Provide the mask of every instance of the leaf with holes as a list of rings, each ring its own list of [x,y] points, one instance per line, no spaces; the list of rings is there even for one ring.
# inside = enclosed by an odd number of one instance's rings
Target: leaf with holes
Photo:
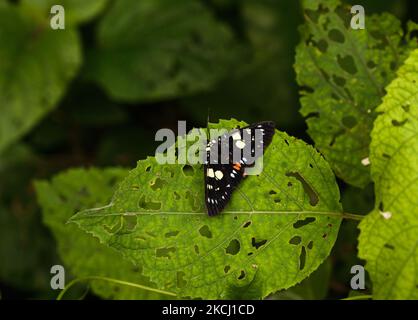
[[[54,107],[64,93],[69,82],[75,75],[81,62],[80,45],[77,33],[71,29],[56,31],[50,29],[48,18],[38,21],[28,12],[15,5],[2,1],[0,7],[0,152],[28,131],[47,113]]]
[[[317,268],[329,254],[337,235],[341,218],[339,192],[333,173],[324,159],[312,147],[278,130],[264,157],[264,169],[261,176],[247,176],[233,195],[230,203],[222,213],[215,217],[208,217],[205,209],[202,165],[159,165],[154,157],[139,161],[137,166],[120,185],[109,206],[83,211],[74,216],[71,220],[106,244],[118,250],[126,257],[143,267],[143,272],[160,288],[177,293],[180,297],[223,298],[262,298],[275,291],[295,285],[305,278]],[[212,127],[230,129],[246,123],[230,120],[220,122]]]
[[[133,265],[130,261],[123,259],[119,253],[112,249],[100,244],[97,240],[92,238],[74,225],[65,223],[77,210],[94,206],[106,204],[110,199],[117,183],[129,173],[127,169],[100,169],[77,169],[68,171],[55,176],[51,182],[39,181],[35,184],[39,202],[43,210],[43,219],[46,225],[50,228],[58,243],[58,250],[65,265],[75,277],[100,276],[113,278],[148,286],[152,286],[148,278],[141,275],[141,268]],[[91,287],[94,292],[104,298],[127,299],[160,299],[168,297],[139,289],[96,280],[91,283]]]
[[[414,50],[399,71],[397,77],[387,88],[387,94],[382,103],[376,110],[381,113],[376,119],[372,133],[371,153],[372,177],[375,183],[376,209],[360,223],[359,253],[360,257],[367,260],[366,267],[371,276],[373,283],[373,298],[378,299],[418,299],[418,222],[418,203],[417,199],[418,187],[418,50]]]
[[[395,72],[407,56],[410,49],[417,46],[417,42],[408,35],[405,42],[399,20],[390,14],[376,15],[367,15],[367,27],[363,30],[355,30],[350,27],[351,17],[350,6],[341,5],[339,1],[305,0],[304,5],[305,24],[301,29],[302,41],[297,48],[295,68],[298,83],[301,87],[301,114],[307,118],[308,132],[315,142],[316,146],[324,155],[338,176],[352,185],[363,187],[370,181],[369,167],[361,162],[369,156],[370,133],[376,114],[375,109],[380,103],[385,92],[384,88],[395,76]],[[410,32],[413,28],[410,23]]]
[[[150,1],[120,0],[113,3],[99,24],[97,35],[98,49],[91,53],[88,65],[90,77],[97,82],[115,99],[126,101],[134,101],[153,100],[186,95],[208,89],[225,75],[234,63],[238,50],[231,31],[224,25],[215,19],[207,7],[197,1],[184,1],[158,0]]]

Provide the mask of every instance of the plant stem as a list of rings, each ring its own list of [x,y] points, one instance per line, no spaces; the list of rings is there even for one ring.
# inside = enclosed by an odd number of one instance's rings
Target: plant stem
[[[364,217],[365,216],[361,215],[350,213],[343,212],[342,215],[343,218],[346,219],[361,221]]]
[[[358,295],[360,296],[355,296],[342,299],[340,300],[363,300],[372,299],[372,295]]]
[[[153,288],[134,283],[129,282],[111,278],[98,276],[90,276],[88,277],[78,278],[71,281],[59,294],[56,299],[57,300],[62,300],[62,299],[65,294],[71,287],[77,283],[84,281],[100,280],[114,283],[122,285],[150,291],[175,297],[177,295],[174,293],[170,292]]]

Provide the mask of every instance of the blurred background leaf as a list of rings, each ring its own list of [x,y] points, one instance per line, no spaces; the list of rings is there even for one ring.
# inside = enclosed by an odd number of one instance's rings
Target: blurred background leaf
[[[136,266],[128,260],[123,259],[119,253],[105,245],[99,243],[98,239],[94,238],[73,225],[66,223],[71,216],[78,211],[89,207],[106,205],[110,200],[119,181],[128,174],[128,170],[115,168],[102,170],[96,169],[76,169],[61,173],[53,178],[51,182],[41,181],[36,182],[36,189],[39,201],[42,207],[44,222],[52,231],[57,242],[60,256],[66,268],[71,271],[72,277],[81,278],[91,276],[101,276],[139,284],[147,286],[153,286],[149,279],[141,275],[141,266]],[[168,297],[148,291],[96,280],[90,283],[93,292],[104,298],[111,299],[163,299]],[[70,277],[67,272],[67,284]]]
[[[370,182],[370,168],[361,162],[369,156],[370,134],[376,114],[375,110],[385,93],[385,88],[395,76],[396,71],[413,47],[417,47],[417,40],[406,35],[402,30],[400,21],[395,17],[387,13],[380,15],[366,14],[367,26],[364,30],[356,30],[349,27],[352,16],[349,6],[338,1],[305,0],[304,5],[305,24],[301,27],[302,40],[296,51],[295,69],[298,83],[301,87],[301,113],[305,118],[308,125],[308,132],[317,147],[331,164],[337,175],[346,182],[354,186],[363,187]]]
[[[44,116],[53,108],[65,92],[69,82],[75,75],[81,63],[81,56],[79,38],[75,30],[70,29],[57,32],[50,30],[47,19],[38,20],[30,13],[14,5],[9,5],[2,2],[0,6],[0,137],[0,152],[18,139],[29,130]]]
[[[104,88],[111,98],[123,101],[141,101],[158,100],[185,95],[205,90],[209,88],[228,73],[234,62],[238,48],[229,29],[214,18],[208,8],[197,1],[181,0],[177,1],[165,0],[142,1],[130,0],[114,1],[98,26],[96,38],[97,49],[91,51],[88,57],[88,74]]]

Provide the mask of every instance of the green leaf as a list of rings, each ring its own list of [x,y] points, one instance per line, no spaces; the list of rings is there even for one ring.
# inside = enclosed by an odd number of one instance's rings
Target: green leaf
[[[141,274],[141,268],[122,258],[120,254],[114,250],[103,245],[73,224],[66,224],[67,220],[78,210],[107,203],[110,200],[115,187],[122,178],[127,175],[128,170],[116,168],[112,169],[73,169],[55,176],[51,182],[39,181],[35,183],[38,199],[43,211],[43,218],[45,223],[51,230],[58,244],[58,250],[64,264],[76,278],[94,276],[107,277],[148,286],[152,286],[149,280]],[[169,297],[147,291],[102,281],[94,280],[90,284],[94,292],[104,298],[123,299],[161,299]]]
[[[277,293],[271,296],[270,299],[275,300],[318,300],[325,299],[328,292],[330,279],[331,275],[332,265],[330,258],[328,258],[320,267],[307,278],[305,279],[299,284],[286,290]]]
[[[97,36],[98,48],[90,54],[89,76],[100,84],[113,99],[128,101],[156,100],[180,96],[208,89],[228,72],[235,58],[236,48],[232,34],[228,28],[213,18],[208,8],[196,1],[185,1],[158,0],[152,1],[121,0],[115,2],[101,21],[98,28]]]
[[[208,217],[204,208],[204,183],[201,165],[159,165],[154,157],[139,161],[137,166],[120,185],[109,206],[83,211],[74,216],[71,220],[106,244],[118,250],[126,257],[143,266],[143,272],[161,289],[176,292],[179,296],[197,298],[263,298],[271,293],[297,284],[315,270],[329,254],[337,234],[341,218],[338,188],[331,170],[325,160],[312,147],[278,130],[264,157],[264,169],[262,175],[247,177],[235,192],[226,210],[216,217]],[[235,120],[223,121],[211,127],[231,129],[246,124]]]
[[[108,1],[109,0],[87,0],[89,1],[81,0],[23,0],[22,3],[24,6],[31,10],[36,10],[40,12],[39,13],[49,18],[51,9],[55,5],[63,5],[65,12],[65,25],[66,27],[75,25],[87,22],[101,12],[105,7]]]
[[[373,299],[418,299],[418,271],[416,267],[418,263],[418,204],[417,200],[418,186],[418,50],[414,50],[399,71],[396,78],[387,88],[387,93],[382,104],[376,109],[380,114],[376,119],[372,133],[371,153],[372,177],[375,183],[376,203],[375,210],[360,223],[361,234],[359,240],[359,256],[367,260],[366,268],[370,274],[373,284]]]
[[[329,162],[338,176],[348,183],[363,188],[370,180],[369,167],[362,164],[362,160],[369,156],[370,133],[376,116],[375,109],[381,102],[385,86],[395,77],[395,72],[405,59],[411,47],[417,47],[416,40],[404,39],[400,23],[395,17],[389,14],[375,15],[367,15],[365,30],[353,30],[350,26],[351,17],[350,6],[341,5],[338,0],[323,1],[319,0],[304,1],[305,24],[301,29],[302,41],[297,48],[295,68],[298,83],[301,87],[301,114],[307,118],[308,132],[315,142],[316,146]]]
[[[0,137],[0,152],[27,132],[46,114],[55,106],[64,93],[69,82],[75,75],[81,62],[79,38],[76,32],[70,29],[57,31],[51,30],[46,20],[39,21],[15,6],[0,2]]]

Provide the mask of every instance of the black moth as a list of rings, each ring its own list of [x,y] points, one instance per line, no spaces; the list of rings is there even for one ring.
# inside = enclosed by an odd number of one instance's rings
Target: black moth
[[[247,126],[247,127],[235,129],[215,139],[208,142],[206,150],[206,159],[204,167],[205,195],[205,200],[207,211],[209,216],[213,216],[219,213],[224,209],[231,197],[234,190],[245,176],[244,169],[254,165],[254,163],[250,164],[245,157],[241,156],[238,162],[233,162],[233,148],[237,147],[241,149],[250,146],[252,151],[256,148],[262,149],[263,152],[271,142],[275,131],[275,126],[274,122],[268,121],[264,121]],[[210,161],[212,152],[216,154],[216,150],[220,153],[222,146],[222,141],[228,143],[227,149],[229,153],[227,161]],[[262,138],[258,141],[255,141],[256,134],[256,130],[259,130],[257,136]],[[217,149],[212,149],[217,145]],[[257,157],[252,158],[257,160]]]

